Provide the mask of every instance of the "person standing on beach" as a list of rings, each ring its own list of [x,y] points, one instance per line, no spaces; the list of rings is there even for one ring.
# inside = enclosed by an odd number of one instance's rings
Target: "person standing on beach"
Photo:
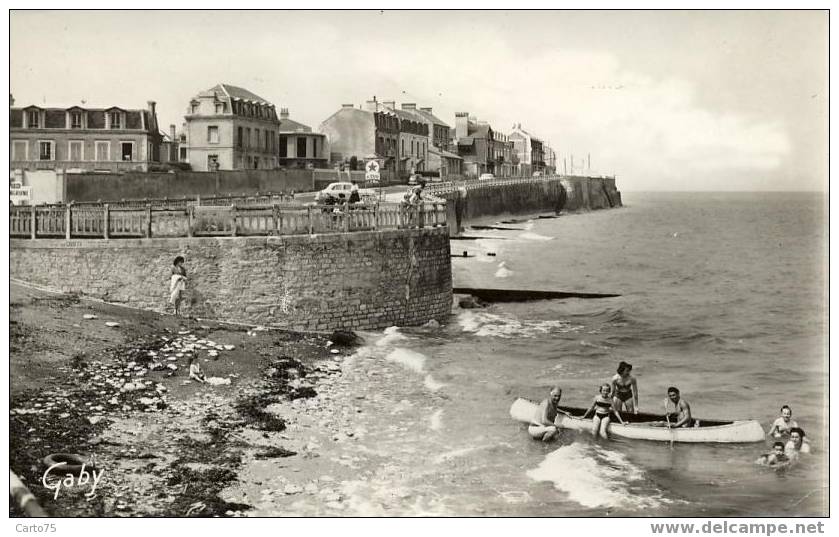
[[[186,287],[186,272],[184,265],[185,260],[183,256],[177,256],[174,261],[171,273],[169,290],[170,294],[169,300],[173,307],[175,315],[180,315],[180,307]]]
[[[611,378],[611,386],[615,401],[613,406],[618,412],[625,408],[627,412],[637,414],[638,410],[639,400],[637,384],[636,378],[631,375],[632,365],[626,362],[622,361],[618,364],[617,373]]]

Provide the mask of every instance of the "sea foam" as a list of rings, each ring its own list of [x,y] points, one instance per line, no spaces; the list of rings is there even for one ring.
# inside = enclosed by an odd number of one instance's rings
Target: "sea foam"
[[[537,481],[551,481],[556,489],[566,493],[571,500],[590,508],[602,507],[635,510],[657,507],[664,503],[659,490],[636,490],[640,487],[647,489],[644,471],[631,463],[624,455],[589,444],[575,442],[569,445],[563,446],[548,455],[538,467],[527,472],[528,477]]]
[[[387,355],[385,359],[392,362],[397,363],[415,372],[419,373],[423,372],[426,356],[420,353],[404,348],[396,348]]]

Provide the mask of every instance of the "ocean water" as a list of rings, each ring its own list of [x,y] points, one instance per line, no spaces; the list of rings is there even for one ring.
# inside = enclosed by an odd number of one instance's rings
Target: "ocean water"
[[[799,193],[624,193],[625,208],[506,223],[515,230],[477,230],[480,241],[452,241],[452,252],[468,251],[476,257],[452,259],[456,286],[489,287],[619,293],[621,297],[593,300],[574,299],[500,304],[477,310],[454,309],[450,321],[437,329],[390,328],[361,353],[364,360],[378,360],[397,369],[382,394],[408,413],[411,425],[401,428],[394,445],[409,446],[399,474],[381,482],[379,491],[409,489],[425,500],[421,511],[392,507],[388,514],[564,516],[697,516],[822,515],[827,513],[827,430],[826,211],[824,195]],[[674,445],[640,441],[596,441],[586,434],[566,430],[555,444],[531,441],[523,425],[510,419],[509,406],[517,396],[541,400],[556,382],[564,388],[563,403],[587,407],[601,382],[608,380],[620,360],[632,362],[639,385],[641,410],[661,412],[667,386],[678,385],[697,418],[758,419],[766,429],[787,403],[812,444],[813,453],[783,473],[753,464],[770,444]]]

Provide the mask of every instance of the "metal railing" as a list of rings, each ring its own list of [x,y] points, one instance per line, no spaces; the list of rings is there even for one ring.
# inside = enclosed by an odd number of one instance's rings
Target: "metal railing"
[[[318,205],[278,204],[267,205],[195,206],[159,208],[149,205],[143,208],[113,207],[109,204],[94,206],[10,206],[10,236],[14,238],[66,238],[105,239],[167,237],[246,236],[292,235],[398,229],[413,229],[446,225],[446,206],[444,202],[425,202],[420,204],[407,206],[400,203]]]

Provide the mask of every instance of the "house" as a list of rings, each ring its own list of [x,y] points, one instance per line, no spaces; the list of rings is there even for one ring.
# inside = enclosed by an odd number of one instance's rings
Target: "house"
[[[459,168],[463,159],[451,153],[450,127],[433,114],[432,108],[417,108],[416,103],[402,103],[401,112],[409,115],[415,120],[425,124],[429,134],[427,159],[419,170],[426,170],[437,176],[443,175],[442,168],[446,168],[446,175],[459,175],[460,171],[454,172],[454,168]],[[436,147],[433,157],[430,151]],[[425,139],[421,143],[426,144]]]
[[[520,175],[527,176],[532,176],[535,172],[546,173],[545,145],[543,141],[522,128],[520,123],[514,125],[509,137],[513,142],[515,152],[519,161],[519,165]]]
[[[179,162],[179,144],[180,139],[176,133],[176,128],[174,124],[171,124],[168,134],[162,131],[160,133],[161,138],[160,151],[160,163],[163,164]]]
[[[399,173],[401,177],[405,177],[416,172],[426,171],[428,158],[429,134],[430,130],[425,120],[418,118],[412,111],[397,109],[394,101],[383,101],[378,107],[383,108],[396,116],[399,124],[399,135],[398,139],[399,149]]]
[[[208,171],[246,169],[272,169],[278,166],[278,150],[280,122],[273,104],[246,89],[222,83],[198,94],[190,100],[186,116],[187,160],[194,171]]]
[[[458,153],[463,159],[463,171],[466,176],[475,177],[485,173],[491,173],[501,177],[513,175],[516,159],[513,158],[513,144],[506,135],[493,129],[487,122],[478,120],[465,112],[456,113],[455,137]]]
[[[29,170],[104,171],[112,172],[131,171],[148,171],[150,165],[160,161],[160,146],[162,139],[158,125],[154,101],[148,101],[148,109],[134,109],[115,106],[104,108],[77,105],[65,107],[46,107],[32,105],[21,108],[10,107],[10,169]]]
[[[346,104],[320,124],[319,131],[327,136],[333,165],[343,165],[353,169],[363,169],[364,163],[373,160],[377,161],[385,175],[397,175],[402,178],[407,178],[410,173],[425,170],[428,157],[428,127],[410,114],[396,109],[394,101],[379,102],[374,98],[358,108],[351,104]]]
[[[439,173],[438,175],[442,181],[454,180],[462,177],[463,173],[463,158],[458,155],[432,145],[428,150],[428,169]]]
[[[326,135],[312,132],[311,127],[293,120],[289,116],[288,108],[282,108],[280,115],[279,146],[279,165],[294,168],[329,168],[329,150]]]

